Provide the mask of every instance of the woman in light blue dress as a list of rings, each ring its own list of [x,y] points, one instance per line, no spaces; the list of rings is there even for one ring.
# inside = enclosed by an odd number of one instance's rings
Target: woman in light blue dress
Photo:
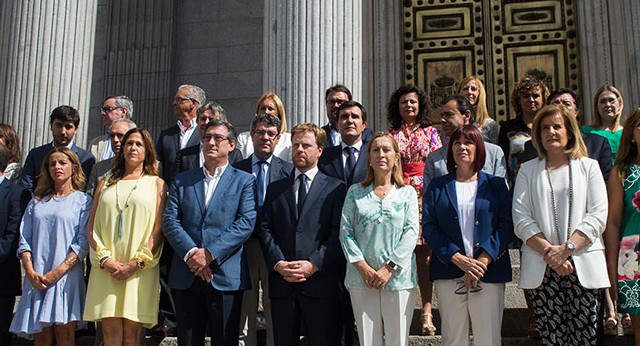
[[[43,162],[41,175],[34,193],[35,197],[30,201],[21,224],[18,254],[22,262],[26,276],[23,285],[23,293],[10,328],[11,332],[26,338],[34,338],[34,345],[53,345],[54,335],[57,345],[74,345],[76,322],[81,321],[85,297],[86,288],[84,283],[82,262],[87,253],[88,248],[85,230],[93,199],[81,191],[85,183],[85,178],[79,160],[73,151],[67,148],[56,148],[46,156]]]
[[[352,185],[347,194],[342,212],[340,241],[348,263],[345,284],[350,293],[360,344],[364,346],[401,345],[408,345],[409,328],[413,314],[415,288],[417,284],[417,274],[414,250],[418,237],[419,215],[416,191],[412,186],[404,183],[402,172],[399,147],[391,135],[379,132],[371,140],[368,147],[369,167],[367,176],[363,182]]]

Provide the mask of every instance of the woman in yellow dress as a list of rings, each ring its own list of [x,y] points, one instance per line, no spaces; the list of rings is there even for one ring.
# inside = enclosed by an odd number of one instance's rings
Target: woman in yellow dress
[[[93,207],[87,229],[90,248],[90,259],[94,269],[91,271],[84,314],[84,319],[88,321],[101,321],[105,345],[139,345],[142,326],[150,328],[157,323],[159,292],[159,271],[157,266],[162,250],[161,220],[166,200],[165,182],[159,178],[153,142],[147,130],[136,128],[127,132],[122,140],[124,144],[114,160],[112,170],[96,189]]]

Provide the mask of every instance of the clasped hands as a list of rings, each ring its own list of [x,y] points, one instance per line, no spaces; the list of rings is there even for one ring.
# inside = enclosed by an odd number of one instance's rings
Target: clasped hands
[[[375,289],[383,289],[391,278],[393,274],[393,270],[386,265],[382,265],[378,270],[375,270],[364,261],[359,261],[354,264],[358,270],[364,281],[367,287]]]
[[[280,261],[276,264],[275,269],[286,281],[291,282],[303,282],[318,271],[318,268],[314,264],[309,261],[305,260],[300,260],[296,261]]]
[[[133,260],[128,262],[123,263],[118,261],[113,258],[110,258],[105,261],[103,265],[104,269],[108,271],[111,277],[121,281],[127,280],[129,278],[137,271],[138,267],[137,262]]]
[[[574,272],[574,268],[572,264],[568,259],[571,254],[570,251],[565,251],[567,250],[565,245],[550,245],[543,249],[543,256],[545,261],[558,275],[562,276],[566,276],[571,274]]]
[[[490,261],[490,257],[484,253],[477,259],[463,255],[458,251],[452,258],[452,262],[461,270],[464,272],[464,283],[467,288],[476,288],[479,282],[484,276],[487,270]]]
[[[46,289],[50,286],[54,284],[64,275],[61,269],[56,268],[43,275],[34,271],[27,273],[26,272],[26,276],[34,288],[42,291]]]
[[[205,248],[197,248],[190,253],[187,258],[186,263],[190,271],[200,278],[204,281],[209,283],[213,278],[213,274],[209,265],[213,261],[213,257],[211,253]]]

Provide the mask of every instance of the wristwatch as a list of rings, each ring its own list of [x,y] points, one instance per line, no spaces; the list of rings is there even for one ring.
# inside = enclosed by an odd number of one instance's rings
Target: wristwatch
[[[145,261],[141,259],[136,257],[136,258],[132,259],[136,262],[138,268],[140,269],[144,269],[146,265]]]
[[[390,260],[385,263],[392,271],[395,271],[397,269],[397,265],[394,261]]]
[[[574,252],[576,249],[576,247],[574,243],[573,243],[569,240],[568,239],[565,243],[566,248],[572,252]]]

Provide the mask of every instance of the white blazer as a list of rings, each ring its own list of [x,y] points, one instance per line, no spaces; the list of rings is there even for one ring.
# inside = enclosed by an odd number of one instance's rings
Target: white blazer
[[[573,178],[573,200],[570,223],[573,230],[579,230],[587,236],[592,243],[575,252],[572,256],[574,265],[580,284],[584,287],[590,289],[609,287],[602,235],[605,227],[608,210],[608,204],[606,187],[597,161],[585,157],[570,161]],[[545,171],[546,160],[534,159],[521,165],[515,184],[512,211],[515,235],[523,241],[521,256],[521,269],[519,287],[525,289],[532,289],[540,286],[547,266],[542,255],[525,244],[527,240],[538,233],[542,233],[547,240],[556,239],[552,209],[548,202],[550,191]],[[561,227],[560,239],[567,239],[565,228]]]

